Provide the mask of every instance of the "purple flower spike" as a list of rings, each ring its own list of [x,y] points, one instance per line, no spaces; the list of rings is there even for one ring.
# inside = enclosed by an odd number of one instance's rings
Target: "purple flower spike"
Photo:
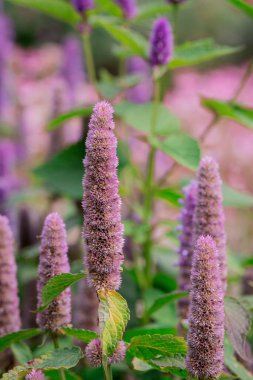
[[[25,380],[43,380],[45,379],[44,374],[39,370],[33,369],[25,376]]]
[[[0,215],[0,290],[1,294],[0,299],[0,336],[13,332],[18,331],[21,327],[18,292],[18,288],[16,274],[17,271],[16,266],[14,252],[14,244],[13,235],[7,217]]]
[[[89,130],[86,142],[86,156],[84,162],[85,170],[85,174],[83,182],[84,192],[83,202],[84,216],[84,237],[86,241],[87,248],[86,265],[88,271],[90,283],[97,289],[118,289],[121,281],[121,267],[123,260],[123,226],[121,222],[121,202],[118,191],[119,183],[118,184],[117,171],[118,161],[116,152],[117,144],[117,140],[113,132],[115,125],[113,121],[113,109],[111,105],[105,101],[100,101],[95,107],[89,125]]]
[[[99,339],[93,339],[87,346],[85,352],[87,361],[90,367],[95,368],[100,367],[102,364],[102,353],[101,340]],[[126,352],[126,347],[124,342],[120,341],[116,350],[112,356],[108,358],[108,364],[114,364],[122,362],[124,360]]]
[[[217,163],[212,157],[204,157],[201,161],[198,173],[198,188],[197,203],[194,216],[194,236],[193,240],[195,243],[201,235],[205,236],[208,235],[212,236],[216,244],[218,252],[220,265],[220,271],[224,292],[226,291],[227,268],[226,251],[226,238],[224,222],[224,213],[222,203],[222,198],[221,181],[219,173],[219,168]]]
[[[150,40],[150,61],[152,66],[161,65],[165,65],[171,60],[173,52],[173,35],[171,26],[168,20],[162,17],[156,20],[154,24]]]
[[[180,242],[179,255],[179,286],[180,290],[185,291],[189,291],[191,286],[190,276],[191,272],[192,259],[193,249],[193,217],[196,204],[197,200],[197,185],[196,181],[192,181],[184,190],[184,194],[185,196],[183,206],[181,213],[181,222],[182,230],[181,234],[179,238]],[[178,305],[179,309],[179,313],[182,319],[188,319],[189,299],[185,298],[179,301]]]
[[[72,93],[76,88],[76,87],[85,81],[85,74],[83,58],[82,49],[81,44],[79,40],[73,36],[68,36],[64,43],[64,53],[63,70],[63,74],[68,84]]]
[[[73,7],[80,13],[82,13],[88,11],[90,9],[94,8],[94,1],[92,0],[71,0]]]
[[[41,242],[39,268],[39,275],[37,287],[38,295],[38,306],[41,306],[41,294],[43,286],[53,277],[62,273],[69,273],[70,269],[67,253],[68,247],[67,247],[65,226],[60,216],[55,211],[47,216],[43,228]],[[37,314],[37,324],[43,329],[55,331],[61,327],[71,323],[71,290],[68,288],[56,298],[45,311]]]
[[[144,60],[138,56],[134,56],[129,59],[127,63],[127,72],[130,74],[134,74],[138,75],[141,79],[139,83],[135,86],[131,88],[127,91],[127,99],[132,102],[139,103],[145,103],[151,100],[153,95],[153,82],[151,74],[151,69],[149,64]]]
[[[189,328],[188,337],[188,352],[186,360],[187,369],[194,378],[210,380],[216,379],[222,374],[224,351],[223,345],[224,335],[224,309],[223,292],[219,269],[219,262],[216,245],[213,239],[209,236],[201,236],[198,240],[194,251],[191,277],[192,285],[190,296]]]
[[[135,0],[115,0],[117,4],[121,7],[125,18],[128,19],[130,19],[136,16],[137,12],[137,6]]]

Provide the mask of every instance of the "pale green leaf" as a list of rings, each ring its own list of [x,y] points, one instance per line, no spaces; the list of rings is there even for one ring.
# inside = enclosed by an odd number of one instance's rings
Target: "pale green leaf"
[[[225,361],[225,366],[234,374],[241,380],[253,380],[253,375],[239,362],[238,361],[234,355],[233,348],[229,343],[227,339],[225,339],[224,349]]]
[[[47,129],[48,131],[52,131],[56,129],[62,125],[63,123],[76,117],[85,117],[90,116],[90,115],[92,111],[92,107],[87,107],[85,108],[75,109],[68,112],[60,115],[55,118],[49,122]]]
[[[97,333],[89,330],[80,329],[69,327],[64,327],[60,329],[61,332],[68,336],[73,337],[81,341],[88,343],[93,339],[94,339],[97,337]]]
[[[42,289],[42,304],[37,311],[41,312],[45,310],[54,299],[58,296],[67,288],[76,282],[80,280],[85,277],[85,273],[84,272],[80,272],[80,273],[73,274],[69,273],[63,273],[59,275],[55,276],[48,281]]]
[[[157,18],[157,17],[166,15],[171,13],[171,7],[167,4],[151,4],[145,4],[145,3],[139,6],[139,7],[137,16],[132,19],[130,23],[139,23],[139,22]]]
[[[182,194],[171,188],[157,188],[155,192],[155,196],[160,199],[164,200],[177,207],[180,207],[179,200],[182,199]]]
[[[11,370],[3,374],[2,378],[0,379],[5,380],[23,380],[25,375],[27,374],[28,370],[26,367],[22,366],[18,366],[16,367],[15,367]]]
[[[39,358],[34,359],[32,363],[29,362],[29,366],[32,368],[42,369],[46,370],[55,369],[66,368],[66,369],[74,367],[78,364],[79,360],[84,356],[80,348],[74,346],[70,348],[60,348],[53,351],[49,353],[44,354]]]
[[[246,14],[251,17],[253,17],[253,6],[247,3],[243,0],[226,0],[229,2],[233,5],[235,6]]]
[[[18,363],[23,364],[27,362],[33,358],[33,355],[31,350],[29,346],[23,342],[18,342],[20,343],[14,343],[11,345],[11,349]]]
[[[252,207],[253,205],[253,195],[247,194],[236,190],[227,185],[223,185],[222,189],[223,191],[223,202],[224,206],[238,208],[245,208]]]
[[[157,298],[147,311],[146,313],[150,316],[151,315],[157,311],[165,305],[169,303],[185,297],[188,295],[188,292],[182,291],[174,291],[170,293],[159,297],[160,298]]]
[[[99,322],[100,336],[102,343],[102,351],[103,357],[108,357],[112,355],[115,351],[117,347],[120,340],[122,340],[123,334],[130,316],[129,311],[126,300],[119,294],[115,291],[109,290],[98,290],[99,302]]]
[[[41,330],[37,328],[32,328],[34,329],[26,329],[11,333],[4,335],[0,337],[0,352],[11,346],[14,343],[20,342],[24,340],[29,339],[36,336],[40,335],[42,332]]]

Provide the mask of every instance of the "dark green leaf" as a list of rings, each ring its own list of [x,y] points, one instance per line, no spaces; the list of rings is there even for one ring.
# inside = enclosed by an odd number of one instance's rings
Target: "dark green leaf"
[[[166,200],[167,201],[173,205],[178,207],[180,206],[179,201],[182,197],[182,194],[170,188],[157,188],[155,192],[155,196],[160,199]]]
[[[200,156],[200,148],[198,142],[191,137],[183,133],[176,133],[178,134],[173,134],[166,138],[165,140],[161,141],[155,138],[150,139],[150,144],[159,149],[171,157],[177,162],[182,165],[190,169],[197,170],[199,164]]]
[[[248,312],[242,305],[239,300],[232,297],[225,297],[225,327],[230,341],[234,349],[240,357],[246,360],[249,359],[245,348],[246,336],[250,328],[251,324],[251,320],[250,316]]]
[[[70,368],[75,367],[83,356],[83,354],[80,348],[75,346],[70,348],[59,348],[52,352],[44,354],[39,358],[34,359],[31,364],[29,361],[29,366],[32,368],[45,369],[45,370],[65,368],[67,369]]]
[[[128,102],[123,102],[115,106],[115,111],[118,116],[123,119],[125,123],[140,131],[148,134],[151,130],[151,124],[152,116],[154,112],[154,104],[150,103],[141,104],[137,104]],[[159,104],[157,112],[158,115],[156,125],[156,132],[158,135],[165,136],[169,135],[169,134],[179,130],[180,123],[177,117],[171,113],[167,107],[162,104]]]
[[[242,49],[237,47],[223,46],[218,45],[211,39],[203,39],[205,40],[200,40],[188,42],[182,45],[177,47],[175,50],[174,56],[172,60],[169,65],[169,68],[172,69],[199,64],[222,56],[230,54],[235,53]]]
[[[122,338],[130,315],[126,300],[119,294],[115,291],[105,290],[98,291],[99,301],[99,321],[100,335],[102,343],[102,351],[103,357],[107,358],[112,355],[115,351],[117,347],[119,342]]]
[[[97,337],[97,333],[92,331],[81,329],[74,328],[70,327],[63,327],[62,329],[61,327],[61,332],[68,336],[73,337],[81,341],[88,343],[93,339],[94,339]]]
[[[203,98],[202,100],[202,104],[206,107],[210,109],[215,112],[215,114],[221,117],[229,118],[230,119],[237,122],[243,126],[247,127],[248,128],[253,129],[253,109],[251,108],[245,107],[235,103],[227,102],[214,99]]]
[[[32,329],[26,329],[11,333],[4,335],[0,337],[0,352],[5,350],[5,349],[9,347],[14,343],[15,343],[37,336],[42,333],[40,329],[34,328]]]
[[[245,208],[252,207],[253,205],[253,195],[243,193],[236,190],[232,188],[227,185],[223,185],[223,190],[224,206],[238,208]]]
[[[186,297],[188,294],[188,292],[180,291],[174,291],[170,293],[160,297],[156,299],[149,309],[147,311],[147,315],[151,315],[157,311],[165,305],[176,300]]]
[[[70,111],[66,113],[62,114],[50,121],[50,122],[47,127],[48,131],[52,131],[56,129],[62,125],[65,122],[73,118],[78,117],[85,117],[90,116],[90,115],[92,111],[92,107],[85,107],[87,108],[75,109]]]
[[[55,276],[49,280],[43,288],[42,291],[42,304],[37,311],[41,312],[45,310],[54,299],[58,296],[67,288],[76,282],[85,277],[85,273],[81,272],[80,273],[74,274],[69,273],[65,273]]]
[[[228,0],[230,3],[238,8],[246,14],[251,17],[253,17],[253,6],[247,3],[243,0]]]
[[[58,0],[7,0],[14,4],[30,8],[39,11],[55,18],[59,20],[67,23],[73,25],[77,24],[81,19],[80,15],[78,14],[70,4],[70,3]]]
[[[165,327],[153,325],[149,325],[151,326],[135,328],[127,330],[124,336],[124,340],[128,342],[134,337],[138,336],[149,335],[159,334],[160,335],[176,335],[176,329],[174,328]]]

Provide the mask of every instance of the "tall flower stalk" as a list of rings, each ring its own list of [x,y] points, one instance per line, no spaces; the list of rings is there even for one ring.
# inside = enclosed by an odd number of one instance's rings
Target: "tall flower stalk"
[[[221,181],[218,164],[212,157],[204,157],[201,161],[198,173],[198,179],[197,202],[194,217],[194,238],[193,236],[194,244],[201,235],[211,235],[217,246],[218,254],[219,258],[220,274],[223,286],[224,292],[226,291],[227,281],[226,239],[224,220],[224,214],[222,202],[222,198]]]
[[[186,362],[187,368],[191,375],[201,380],[212,380],[216,379],[221,375],[223,368],[224,346],[223,348],[224,332],[224,310],[223,291],[220,276],[218,252],[214,240],[209,236],[201,236],[197,241],[194,252],[191,277],[192,287],[190,295],[189,329],[188,336],[188,352]]]
[[[38,296],[38,306],[40,306],[42,301],[42,288],[51,278],[62,273],[68,273],[70,269],[67,253],[68,248],[67,246],[65,226],[60,216],[55,211],[47,216],[42,231],[40,252],[38,280],[37,286]],[[71,323],[71,292],[69,288],[67,288],[53,301],[45,311],[37,314],[37,322],[40,328],[50,331],[55,337],[58,329]]]
[[[17,331],[21,328],[21,323],[19,305],[18,288],[16,274],[17,270],[16,265],[14,251],[14,241],[8,218],[7,217],[0,215],[0,290],[1,294],[0,301],[0,336]]]

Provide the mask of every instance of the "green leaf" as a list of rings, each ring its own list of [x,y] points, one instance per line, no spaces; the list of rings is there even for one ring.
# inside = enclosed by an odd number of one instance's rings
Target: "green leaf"
[[[7,0],[14,4],[30,8],[43,13],[59,20],[67,23],[71,25],[75,25],[81,20],[80,16],[68,2],[57,0]]]
[[[155,334],[153,335],[145,335],[133,337],[128,348],[128,352],[131,356],[139,358],[149,362],[155,364],[154,361],[165,359],[171,359],[172,366],[170,367],[179,366],[178,364],[172,363],[174,358],[175,361],[179,360],[182,366],[186,353],[187,349],[187,345],[183,337],[180,337],[172,335],[163,335]]]
[[[182,200],[182,194],[181,194],[173,189],[169,188],[157,188],[155,192],[155,196],[160,199],[162,199],[169,202],[170,203],[175,206],[178,207],[180,206],[179,201],[181,198]]]
[[[6,373],[4,373],[1,379],[4,380],[23,380],[25,375],[28,373],[28,369],[26,367],[22,366],[18,366],[14,368]]]
[[[204,39],[195,41],[187,42],[180,46],[175,49],[174,57],[170,63],[168,68],[172,69],[199,64],[216,58],[235,53],[241,50],[241,47],[221,46],[217,44],[211,39]]]
[[[117,25],[108,18],[104,17],[95,16],[90,19],[93,26],[102,28],[108,32],[114,39],[124,46],[131,50],[132,54],[141,56],[145,57],[147,49],[147,43],[145,39],[141,35],[126,28],[120,25]]]
[[[234,374],[240,379],[243,380],[253,380],[253,377],[251,373],[247,370],[245,368],[242,364],[238,362],[238,361],[234,355],[233,350],[233,348],[229,343],[227,339],[225,339],[224,348],[225,360],[225,366]]]
[[[151,325],[144,327],[140,327],[127,330],[124,336],[124,340],[127,342],[131,342],[129,341],[134,337],[138,336],[159,334],[160,335],[176,335],[176,329],[174,328],[165,327],[153,325]]]
[[[40,358],[34,359],[31,364],[29,361],[29,366],[32,368],[42,369],[46,370],[57,369],[63,368],[68,369],[76,366],[81,358],[84,356],[80,348],[74,346],[70,348],[60,348],[53,351],[49,353],[43,354]]]
[[[232,297],[225,297],[225,327],[230,341],[234,349],[240,357],[246,360],[249,359],[247,353],[245,349],[246,336],[250,328],[251,324],[251,318],[248,312],[242,305],[238,300]]]
[[[11,345],[11,349],[18,363],[23,364],[27,362],[33,358],[32,352],[29,346],[23,342],[18,342],[20,343],[14,343]]]
[[[152,116],[154,112],[154,104],[150,103],[141,104],[137,104],[128,102],[123,102],[115,106],[115,111],[118,116],[127,124],[136,129],[142,132],[149,134],[151,130],[151,124]],[[157,135],[166,136],[171,133],[178,131],[180,126],[180,122],[176,116],[172,114],[166,106],[162,104],[159,104],[157,112],[156,133]]]
[[[169,5],[163,4],[145,4],[145,3],[139,7],[137,16],[131,20],[130,19],[131,23],[138,23],[141,21],[145,21],[149,19],[154,19],[160,16],[163,16],[171,13],[171,8]]]
[[[38,308],[38,312],[41,312],[45,310],[54,299],[58,296],[67,288],[76,282],[85,277],[85,273],[84,272],[80,272],[80,273],[73,274],[69,273],[63,273],[59,275],[52,277],[45,285],[42,289],[42,305]]]
[[[174,291],[170,293],[160,297],[155,300],[154,302],[147,311],[147,315],[149,316],[156,312],[157,311],[165,305],[176,300],[186,297],[188,294],[188,292],[182,291]]]
[[[171,157],[177,162],[182,165],[188,168],[193,170],[197,170],[199,164],[200,156],[200,149],[199,145],[197,141],[191,137],[183,133],[176,133],[178,134],[173,134],[166,138],[165,140],[161,141],[155,138],[150,139],[150,142],[155,148],[159,149]]]
[[[223,185],[223,202],[224,206],[238,208],[245,208],[252,207],[253,205],[253,195],[243,193],[234,189],[227,185]]]
[[[228,0],[230,3],[238,8],[246,14],[251,17],[253,17],[253,6],[249,4],[242,0]]]
[[[62,327],[60,331],[66,335],[72,337],[73,337],[81,341],[88,343],[93,339],[94,339],[97,337],[97,333],[89,330],[80,329],[69,327]]]
[[[95,0],[96,6],[93,12],[97,13],[99,15],[104,12],[112,16],[116,16],[117,17],[123,16],[123,13],[121,8],[112,0]]]
[[[210,109],[215,112],[215,114],[221,117],[229,118],[230,119],[237,122],[243,126],[247,127],[248,128],[253,129],[253,109],[251,108],[245,107],[240,105],[236,103],[222,101],[214,99],[207,98],[203,98],[202,100],[202,104],[206,107]]]
[[[85,107],[87,108],[75,109],[70,111],[66,113],[60,115],[55,118],[49,122],[47,129],[48,131],[52,131],[56,129],[62,125],[65,122],[73,118],[78,117],[85,117],[90,116],[90,115],[92,112],[92,107]]]
[[[100,336],[102,343],[102,354],[104,358],[111,356],[115,351],[117,347],[120,340],[122,340],[123,334],[130,316],[130,315],[126,300],[119,294],[115,291],[105,290],[99,290],[98,294],[100,302],[99,303],[99,320]]]
[[[43,332],[39,329],[35,328],[31,329],[26,329],[11,333],[4,335],[0,337],[0,352],[5,350],[5,349],[9,347],[14,343],[16,343],[39,335]]]

